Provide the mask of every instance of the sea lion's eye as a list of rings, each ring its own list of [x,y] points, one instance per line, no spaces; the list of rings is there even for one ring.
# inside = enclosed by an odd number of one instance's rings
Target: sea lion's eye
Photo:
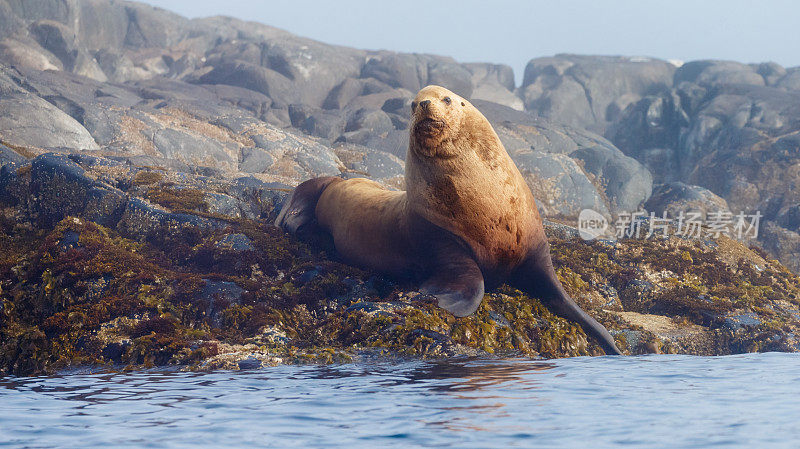
[[[461,106],[465,106],[465,102],[461,102]]]
[[[451,100],[450,97],[444,97],[443,100],[447,105],[450,105],[451,104]]]
[[[411,104],[411,108],[412,112],[414,112],[416,108],[417,104],[416,102],[412,102]]]

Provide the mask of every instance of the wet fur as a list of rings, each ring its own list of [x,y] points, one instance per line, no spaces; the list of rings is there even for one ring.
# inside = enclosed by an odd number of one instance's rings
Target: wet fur
[[[413,103],[410,143],[406,163],[406,192],[387,190],[377,183],[364,179],[317,178],[301,183],[287,201],[275,223],[292,233],[307,225],[331,233],[337,252],[346,262],[396,276],[417,279],[421,284],[420,291],[436,296],[441,306],[457,316],[471,315],[481,303],[485,290],[506,282],[540,299],[554,313],[577,322],[611,354],[619,354],[612,337],[604,327],[578,307],[564,290],[553,269],[547,240],[530,190],[491,126],[482,114],[467,101],[442,87],[428,86],[419,92]]]

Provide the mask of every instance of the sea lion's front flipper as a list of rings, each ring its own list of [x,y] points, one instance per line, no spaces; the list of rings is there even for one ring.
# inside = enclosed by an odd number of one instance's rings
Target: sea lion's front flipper
[[[473,258],[460,246],[454,243],[442,244],[437,250],[430,277],[420,287],[420,293],[434,295],[438,301],[438,305],[456,316],[461,317],[473,314],[479,306],[484,296],[484,280],[480,269]]]
[[[605,327],[579,307],[564,289],[555,272],[551,260],[549,243],[545,240],[542,244],[531,250],[523,264],[517,269],[510,280],[513,286],[540,299],[552,313],[579,323],[586,334],[595,338],[607,354],[621,354],[615,343],[614,339]]]

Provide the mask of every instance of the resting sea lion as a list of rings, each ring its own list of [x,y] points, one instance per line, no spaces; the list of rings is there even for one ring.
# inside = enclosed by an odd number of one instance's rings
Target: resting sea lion
[[[326,232],[331,235],[337,252],[345,262],[398,277],[411,277],[421,281],[420,292],[436,296],[439,306],[460,317],[474,313],[482,301],[485,290],[505,282],[540,299],[554,313],[577,322],[602,345],[607,354],[621,354],[612,337],[603,326],[583,311],[565,292],[552,266],[549,247],[532,193],[487,119],[467,101],[441,86],[427,86],[420,91],[412,103],[412,116],[405,177],[406,191],[391,191],[368,179],[315,178],[300,184],[289,197],[276,220],[276,224],[293,234],[303,227],[312,227],[314,232]]]

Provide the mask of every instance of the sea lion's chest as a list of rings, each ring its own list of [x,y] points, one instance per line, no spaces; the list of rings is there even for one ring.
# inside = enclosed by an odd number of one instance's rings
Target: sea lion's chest
[[[414,196],[417,200],[415,208],[424,210],[425,217],[434,224],[461,238],[470,248],[480,266],[487,271],[507,271],[518,265],[528,253],[534,239],[538,217],[532,195],[521,177],[513,177],[514,173],[485,176],[480,179],[444,173],[431,179]]]

